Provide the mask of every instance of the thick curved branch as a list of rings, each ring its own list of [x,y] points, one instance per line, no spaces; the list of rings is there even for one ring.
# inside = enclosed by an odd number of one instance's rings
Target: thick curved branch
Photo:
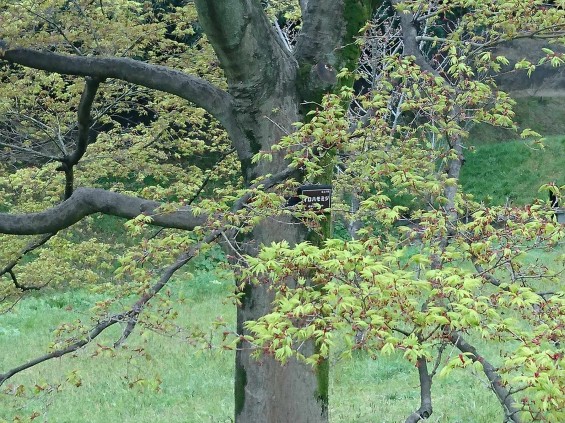
[[[163,227],[190,230],[203,225],[207,219],[206,215],[194,215],[189,207],[170,213],[155,213],[156,209],[162,205],[158,202],[96,188],[78,188],[69,199],[43,212],[22,214],[0,213],[0,233],[15,235],[25,235],[44,234],[57,232],[72,225],[87,216],[96,213],[101,213],[131,219],[143,214],[152,217],[150,224]],[[282,171],[254,184],[249,188],[254,189],[260,187],[267,189],[280,182],[290,177],[297,172],[296,169],[288,168]],[[253,194],[251,191],[236,200],[232,209],[240,210]]]
[[[503,386],[501,378],[496,371],[495,367],[482,357],[472,345],[465,341],[461,334],[461,333],[454,331],[449,334],[449,338],[452,344],[456,346],[461,352],[469,354],[469,357],[473,362],[478,361],[482,364],[483,371],[490,383],[491,388],[497,397],[503,408],[508,421],[516,423],[520,423],[519,411],[513,398],[510,391]]]
[[[113,78],[176,95],[192,102],[208,111],[213,115],[219,117],[229,113],[231,98],[229,94],[203,79],[189,75],[177,70],[128,58],[115,57],[81,56],[73,56],[25,48],[12,48],[4,41],[0,40],[0,59],[27,67],[68,75],[87,76],[102,79]]]
[[[252,96],[260,98],[273,88],[273,83],[277,78],[282,69],[290,63],[290,57],[276,33],[259,2],[247,0],[196,0],[195,3],[198,11],[199,21],[212,45],[228,80],[230,87],[230,91],[237,95],[236,91],[247,88],[253,88]]]
[[[228,93],[205,80],[167,67],[121,57],[76,56],[66,55],[27,48],[10,47],[7,42],[0,40],[0,59],[27,67],[62,74],[91,77],[103,80],[109,78],[117,79],[160,91],[167,92],[185,99],[204,109],[220,121],[234,141],[241,135],[234,119],[232,96]]]
[[[77,113],[78,134],[77,139],[77,146],[71,155],[67,158],[66,163],[67,165],[72,166],[76,165],[85,153],[88,145],[91,139],[91,126],[92,122],[91,113],[93,103],[100,84],[100,80],[96,78],[87,77],[85,83],[85,87],[80,100]]]
[[[0,233],[18,235],[27,235],[57,232],[72,225],[87,216],[98,212],[111,215],[130,219],[142,214],[152,217],[152,224],[165,227],[190,230],[205,223],[207,215],[194,216],[189,208],[175,212],[163,214],[155,214],[155,210],[162,204],[157,202],[100,189],[90,188],[78,188],[69,199],[45,211],[37,213],[21,214],[0,213]]]

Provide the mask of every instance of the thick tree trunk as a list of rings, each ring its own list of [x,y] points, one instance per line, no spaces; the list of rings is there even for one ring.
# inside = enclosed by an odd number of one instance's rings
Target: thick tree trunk
[[[324,423],[328,421],[327,410],[327,391],[328,369],[324,366],[317,369],[292,359],[283,366],[272,357],[264,356],[258,360],[250,356],[252,352],[249,344],[242,343],[236,354],[235,395],[235,418],[238,423],[264,422],[269,423],[301,422]],[[267,150],[284,135],[284,129],[291,131],[291,123],[301,119],[298,113],[299,101],[293,87],[284,83],[285,78],[280,74],[278,80],[273,82],[271,95],[259,104],[255,104],[247,109],[241,118],[251,139],[249,143],[263,150]],[[289,220],[285,224],[278,216],[276,221],[267,219],[255,227],[252,233],[245,242],[245,253],[255,255],[262,244],[266,245],[284,240],[293,245],[306,240],[308,232],[305,227]],[[237,333],[245,333],[244,322],[257,319],[269,312],[275,293],[269,286],[248,286],[237,313]],[[256,176],[279,172],[286,168],[287,164],[282,154],[274,157],[272,162],[260,163],[243,169],[248,181]],[[305,346],[310,351],[301,351],[306,355],[313,353],[313,343]],[[241,161],[243,168],[248,163],[245,159]],[[289,69],[289,76],[294,74],[295,69]],[[235,98],[243,98],[240,94]]]
[[[339,69],[343,66],[355,67],[359,52],[353,42],[378,0],[312,0],[301,2],[303,28],[293,54],[283,46],[257,0],[195,0],[200,21],[215,51],[225,73],[233,103],[237,132],[229,131],[233,141],[248,148],[237,148],[245,181],[249,183],[256,177],[279,172],[287,167],[283,151],[270,162],[252,163],[251,158],[261,150],[268,150],[287,132],[292,132],[292,122],[304,120],[299,110],[303,101],[319,101],[323,93],[332,89],[335,78],[322,78],[314,69]],[[236,355],[235,414],[237,423],[327,422],[328,367],[324,365],[315,370],[302,363],[291,361],[282,366],[271,357],[264,357],[258,361],[251,357],[249,345],[243,343]],[[290,221],[286,224],[267,219],[254,229],[245,247],[245,253],[253,255],[261,245],[286,240],[291,246],[308,238],[306,227]],[[248,286],[237,314],[238,333],[244,333],[244,322],[260,318],[270,311],[274,293],[266,286]],[[314,350],[312,343],[307,348]]]
[[[317,369],[292,359],[283,366],[271,356],[264,356],[258,360],[250,356],[251,352],[248,344],[242,344],[236,354],[235,397],[235,415],[237,423],[258,422],[281,423],[292,422],[327,423],[327,391],[328,369],[324,366]],[[244,333],[244,322],[256,319],[268,313],[275,294],[267,285],[249,286],[237,314],[238,333]],[[306,231],[302,226],[281,224],[273,221],[267,221],[257,227],[253,235],[256,241],[263,243],[285,239],[292,243],[305,240]],[[313,353],[313,343],[307,343],[301,352],[307,355]]]

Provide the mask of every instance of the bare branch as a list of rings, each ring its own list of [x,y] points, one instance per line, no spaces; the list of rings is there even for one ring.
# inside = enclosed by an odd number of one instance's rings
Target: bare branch
[[[11,276],[14,285],[16,288],[22,291],[40,290],[41,289],[48,285],[51,281],[51,279],[39,286],[30,286],[24,285],[18,282],[18,281],[15,274],[12,269],[11,269],[6,272]]]
[[[277,20],[278,19],[275,19],[273,24],[279,38],[285,48],[289,53],[292,52],[292,48],[285,34],[279,24]]]
[[[205,243],[212,242],[219,234],[217,230],[210,234],[193,248],[179,257],[176,262],[166,268],[157,283],[134,304],[131,309],[126,312],[115,314],[101,321],[91,329],[85,337],[73,343],[65,348],[54,351],[36,358],[10,370],[3,374],[0,374],[0,386],[7,380],[19,373],[36,365],[52,359],[60,357],[76,351],[88,344],[95,339],[108,328],[119,322],[126,321],[130,322],[135,321],[145,306],[167,283],[176,271],[182,267],[196,255],[200,247]],[[125,339],[123,335],[118,342],[122,343]]]
[[[419,42],[425,41],[429,42],[446,43],[450,43],[465,44],[470,45],[474,47],[486,47],[488,43],[479,43],[466,40],[453,40],[446,38],[431,36],[415,36],[415,40]]]
[[[230,150],[223,153],[219,160],[215,163],[213,168],[206,170],[206,176],[194,194],[191,199],[186,202],[187,205],[191,205],[197,199],[208,183],[213,175],[218,171],[219,166],[228,156],[234,152],[234,150]]]
[[[48,160],[59,161],[61,157],[54,156],[47,154],[31,149],[11,144],[2,142],[0,142],[0,147],[5,147],[9,149],[13,149],[21,152],[37,156]]]
[[[82,56],[83,54],[68,38],[66,34],[63,30],[60,25],[59,25],[54,21],[50,19],[43,15],[39,14],[35,12],[31,9],[25,6],[26,11],[39,19],[43,20],[51,25],[63,38],[66,42],[69,47],[74,50],[76,54]]]
[[[29,244],[22,250],[18,256],[7,264],[0,272],[0,277],[7,273],[9,274],[13,282],[15,287],[23,291],[30,290],[39,290],[47,284],[40,286],[30,286],[24,285],[17,281],[17,279],[13,270],[22,258],[28,253],[38,248],[46,243],[50,239],[56,234],[54,233],[50,233],[44,235],[37,240]]]

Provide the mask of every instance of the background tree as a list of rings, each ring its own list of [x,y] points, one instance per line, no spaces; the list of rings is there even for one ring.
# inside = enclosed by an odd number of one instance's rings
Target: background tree
[[[442,370],[479,361],[509,420],[519,421],[522,408],[533,418],[559,418],[562,358],[554,342],[562,335],[563,309],[561,297],[526,286],[530,280],[553,283],[563,274],[553,268],[537,270],[523,262],[523,252],[560,245],[562,233],[541,205],[527,210],[486,208],[461,195],[457,182],[463,159],[467,123],[483,121],[512,127],[511,101],[489,78],[506,62],[489,52],[499,42],[518,37],[561,37],[562,9],[542,7],[541,2],[448,2],[301,1],[297,4],[278,2],[198,0],[194,2],[140,2],[20,1],[2,5],[1,57],[4,61],[1,110],[4,156],[2,185],[5,213],[0,215],[3,254],[11,258],[3,271],[11,285],[4,285],[6,299],[17,291],[68,281],[68,272],[61,271],[60,257],[117,249],[95,239],[75,245],[68,227],[98,212],[131,219],[127,224],[132,234],[146,234],[148,224],[175,229],[146,235],[135,248],[122,256],[118,273],[136,282],[121,286],[117,296],[140,295],[134,305],[116,313],[110,302],[99,309],[98,322],[92,328],[78,325],[48,354],[0,375],[1,382],[38,363],[77,350],[116,322],[125,324],[116,346],[124,342],[175,271],[219,237],[235,264],[241,265],[238,300],[235,407],[237,421],[327,421],[327,353],[336,329],[353,335],[345,354],[359,347],[376,354],[400,350],[417,365],[423,404],[408,420],[413,422],[431,415],[431,383],[447,344],[461,350]],[[335,188],[352,191],[356,242],[332,240],[317,247],[302,241],[324,239],[328,224],[320,213],[283,207],[300,182],[325,181],[336,167]],[[498,371],[466,341],[478,334],[514,348]],[[404,193],[410,200],[412,228],[396,229],[392,226],[407,211],[384,193]],[[356,67],[362,49],[361,76],[369,89],[362,93],[351,91],[356,75],[340,69]],[[46,243],[49,249],[30,266],[18,264],[23,254]],[[96,281],[96,272],[86,265],[76,279]],[[518,403],[512,394],[529,390],[534,394]],[[502,317],[502,308],[514,308],[511,321]],[[549,50],[546,59],[560,64],[561,57]],[[523,60],[517,67],[532,70],[536,65]],[[54,272],[54,279],[42,279],[47,267]],[[56,170],[63,174],[55,185],[51,178]],[[532,315],[543,325],[533,331]],[[46,233],[38,240],[18,237]],[[337,202],[333,212],[350,208]],[[264,351],[258,363],[251,354]],[[31,178],[39,190],[28,189]],[[339,95],[321,97],[332,89]],[[179,102],[179,97],[202,109]],[[357,38],[363,28],[368,37]]]

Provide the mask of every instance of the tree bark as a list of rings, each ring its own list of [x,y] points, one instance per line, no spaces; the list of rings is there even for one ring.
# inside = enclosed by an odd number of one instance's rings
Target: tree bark
[[[351,44],[359,29],[366,21],[377,2],[373,0],[311,0],[303,3],[303,33],[300,37],[293,57],[281,42],[257,0],[196,0],[200,21],[217,55],[228,80],[229,92],[234,100],[235,119],[246,136],[249,149],[240,159],[245,180],[248,184],[256,177],[280,171],[288,166],[283,153],[273,155],[272,162],[251,163],[252,156],[262,150],[269,150],[287,132],[292,132],[292,123],[304,119],[302,105],[305,101],[320,101],[322,94],[332,89],[331,82],[320,80],[314,70],[320,65],[338,68],[358,59],[358,48],[341,48]],[[235,397],[235,415],[237,423],[258,422],[280,423],[293,422],[324,423],[328,421],[328,370],[327,363],[315,369],[291,359],[283,367],[271,357],[265,355],[259,362],[251,357],[250,345],[243,343],[236,354]],[[245,242],[244,252],[253,255],[264,244],[286,240],[291,245],[305,241],[309,235],[305,227],[289,220],[285,222],[265,220],[255,228]],[[268,285],[253,286],[247,285],[237,317],[237,333],[245,333],[244,322],[257,319],[269,312],[274,296]],[[314,353],[314,344],[308,344],[302,354]]]
[[[51,208],[41,212],[22,214],[0,213],[0,233],[18,235],[31,235],[57,232],[76,223],[85,217],[98,212],[110,215],[131,219],[143,214],[151,216],[153,224],[164,227],[191,230],[196,226],[201,226],[207,221],[207,215],[201,215],[195,216],[188,208],[171,213],[153,213],[161,204],[157,202],[100,189],[88,188],[79,188],[65,201]]]

